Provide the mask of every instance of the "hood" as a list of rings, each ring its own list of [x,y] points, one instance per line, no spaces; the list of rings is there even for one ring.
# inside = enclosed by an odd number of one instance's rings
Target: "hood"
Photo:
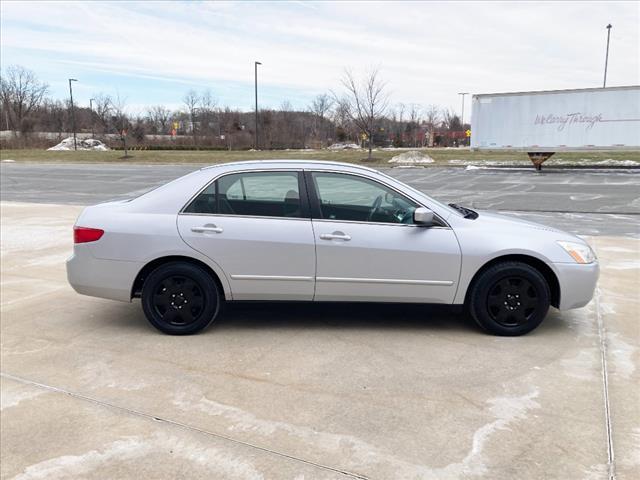
[[[480,215],[476,221],[481,221],[486,224],[487,223],[495,224],[496,227],[504,225],[512,227],[518,225],[523,227],[566,234],[566,232],[552,227],[522,219],[515,216],[506,215],[485,211],[478,211]]]
[[[577,242],[586,244],[585,240],[575,235],[556,228],[518,218],[514,216],[504,215],[491,212],[481,211],[479,217],[474,221],[479,227],[497,232],[503,231],[512,234],[516,233],[522,229],[522,234],[526,235],[528,230],[532,236],[546,235],[542,232],[548,232],[550,237],[554,240],[561,240]],[[537,234],[534,234],[534,231],[541,232]]]

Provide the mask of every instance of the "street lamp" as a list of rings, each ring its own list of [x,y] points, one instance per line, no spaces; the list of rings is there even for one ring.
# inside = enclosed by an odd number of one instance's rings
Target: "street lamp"
[[[91,133],[91,138],[93,139],[95,135],[94,132],[93,110],[93,103],[94,99],[92,98],[90,98],[90,113]]]
[[[258,150],[258,101],[257,78],[257,66],[262,65],[261,62],[256,61],[254,62],[255,74],[255,146],[255,150]]]
[[[79,80],[71,78],[67,80],[69,81],[70,98],[71,113],[72,125],[73,132],[74,146],[74,150],[77,151],[76,128],[75,124],[74,109],[73,101],[72,86],[72,82],[76,82]]]
[[[469,93],[467,92],[460,92],[457,94],[461,95],[462,99],[461,119],[461,127],[464,132],[464,106],[465,96]],[[464,139],[463,142],[464,144]]]
[[[609,24],[606,26],[607,32],[607,40],[606,53],[605,62],[604,75],[603,88],[606,88],[607,71],[608,63],[609,48],[610,36],[610,31],[613,25]]]

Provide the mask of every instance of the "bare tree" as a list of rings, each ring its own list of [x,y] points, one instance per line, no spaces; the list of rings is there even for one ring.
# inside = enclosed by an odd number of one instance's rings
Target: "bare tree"
[[[332,114],[332,120],[334,124],[338,127],[346,127],[349,122],[351,121],[347,110],[346,105],[349,102],[345,99],[337,99],[334,104],[335,105]]]
[[[167,128],[171,115],[171,111],[165,107],[161,105],[155,105],[148,109],[147,115],[150,121],[154,127],[158,130],[160,134],[167,134]]]
[[[310,110],[321,119],[325,118],[326,114],[331,108],[333,104],[333,100],[327,93],[317,95],[312,101]]]
[[[425,122],[427,126],[429,137],[427,144],[429,146],[433,146],[435,135],[435,129],[437,125],[440,121],[440,108],[434,104],[430,104],[426,109],[424,113],[425,117]]]
[[[32,71],[18,65],[13,65],[8,67],[4,75],[0,76],[0,98],[7,122],[12,130],[26,133],[30,131],[33,126],[30,116],[41,104],[48,90],[48,86],[45,82],[40,82]]]
[[[404,112],[405,106],[403,103],[397,103],[396,105],[389,108],[387,112],[387,123],[386,130],[393,133],[393,144],[395,147],[399,147],[403,146],[403,124],[402,120]]]
[[[443,127],[450,131],[460,131],[462,128],[459,116],[455,112],[453,109],[442,109],[442,123]]]
[[[105,133],[111,129],[109,128],[111,117],[113,104],[113,100],[110,96],[103,93],[93,94],[94,101],[93,103],[95,115],[100,122],[102,126],[103,133]]]
[[[132,137],[139,143],[144,141],[145,136],[147,132],[146,127],[147,126],[144,116],[138,115],[130,126],[131,132]]]
[[[421,109],[419,105],[411,103],[409,113],[409,133],[411,134],[413,142],[413,147],[417,147],[417,136],[420,119]]]
[[[401,102],[397,104],[398,120],[401,123],[403,123],[404,114],[406,107],[404,103]]]
[[[239,116],[240,118],[239,112],[233,111],[228,107],[218,109],[219,131],[221,138],[224,137],[223,139],[229,151],[232,150],[235,137],[243,129]]]
[[[62,102],[58,100],[54,101],[49,100],[45,100],[44,109],[46,113],[45,124],[47,127],[58,133],[58,137],[60,138],[64,129],[67,109]]]
[[[211,131],[215,116],[215,112],[217,104],[217,100],[213,96],[211,90],[207,89],[202,92],[199,98],[199,114],[201,131],[206,135]]]
[[[274,115],[275,119],[275,124],[272,132],[269,132],[269,125],[266,121],[270,118],[268,113],[266,111],[264,118],[265,122],[263,130],[265,133],[265,140],[270,137],[272,140],[270,148],[291,148],[295,134],[294,131],[294,118],[295,116],[292,105],[288,99],[285,99],[281,104],[278,112]]]
[[[183,102],[187,109],[187,113],[189,114],[194,146],[197,142],[196,125],[195,121],[196,115],[197,107],[200,101],[199,94],[194,90],[192,89],[187,92],[183,98]]]
[[[323,143],[326,137],[325,118],[327,114],[333,106],[333,100],[327,93],[317,95],[313,100],[309,108],[309,109],[315,116],[315,130],[319,132],[320,139]]]
[[[379,73],[377,69],[372,69],[365,77],[358,81],[350,71],[346,69],[341,82],[345,90],[346,95],[342,97],[333,96],[337,102],[342,102],[342,106],[352,121],[360,130],[366,134],[368,141],[368,161],[372,160],[373,135],[376,121],[385,114],[388,104],[388,99],[385,89],[385,85],[379,78]]]
[[[129,125],[129,121],[125,111],[126,107],[126,98],[117,94],[116,99],[111,103],[113,116],[113,124],[123,144],[124,152],[124,157],[128,159],[127,138]]]
[[[336,128],[336,135],[339,141],[345,141],[349,140],[353,143],[361,144],[363,142],[362,137],[362,131],[353,121],[349,113],[348,100],[344,98],[339,102],[335,104],[333,118]]]

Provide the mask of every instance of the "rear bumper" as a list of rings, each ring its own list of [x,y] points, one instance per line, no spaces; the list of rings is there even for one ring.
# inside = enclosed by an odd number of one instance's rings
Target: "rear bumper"
[[[554,266],[557,274],[560,287],[560,310],[565,310],[582,307],[586,305],[592,300],[599,275],[599,265],[597,261],[590,264],[564,263],[555,263]]]
[[[138,273],[142,268],[142,264],[134,262],[97,259],[91,253],[88,245],[74,245],[74,253],[66,262],[68,281],[75,291],[85,295],[129,302],[131,298],[131,290],[135,279]]]

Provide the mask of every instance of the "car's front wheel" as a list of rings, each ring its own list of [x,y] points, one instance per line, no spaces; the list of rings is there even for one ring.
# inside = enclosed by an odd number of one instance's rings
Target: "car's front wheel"
[[[172,262],[160,266],[153,271],[144,282],[141,298],[143,310],[148,320],[152,325],[163,333],[175,335],[185,335],[197,333],[205,328],[214,320],[218,313],[220,304],[220,296],[216,283],[209,273],[199,266],[182,262]]]
[[[519,262],[502,262],[492,266],[480,274],[471,287],[469,299],[469,309],[472,316],[479,325],[489,332],[496,335],[511,336],[523,335],[535,329],[544,319],[548,311],[550,303],[550,292],[549,287],[543,275],[535,268],[527,264]]]

